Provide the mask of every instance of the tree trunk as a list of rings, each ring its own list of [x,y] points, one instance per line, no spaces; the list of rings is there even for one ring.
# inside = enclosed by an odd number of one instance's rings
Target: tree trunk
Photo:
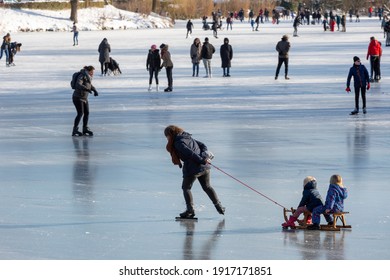
[[[157,7],[157,1],[159,0],[152,0],[152,10],[151,8],[152,12],[154,12],[155,14]]]
[[[71,20],[76,23],[78,23],[77,12],[79,0],[70,0],[71,8],[70,20]]]

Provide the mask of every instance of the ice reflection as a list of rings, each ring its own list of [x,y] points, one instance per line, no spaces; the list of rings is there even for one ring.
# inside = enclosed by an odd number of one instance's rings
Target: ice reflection
[[[291,248],[292,244],[296,247],[301,255],[303,260],[341,260],[345,259],[344,252],[344,242],[346,231],[342,230],[340,232],[336,231],[322,231],[294,230],[289,231],[284,231],[284,246],[287,248]]]
[[[74,149],[76,155],[73,168],[73,192],[74,200],[85,205],[85,201],[88,204],[94,202],[94,177],[95,170],[91,166],[90,161],[90,157],[89,146],[91,139],[87,137],[72,137],[73,141]],[[84,211],[87,209],[86,207]]]
[[[351,160],[354,167],[355,175],[360,177],[362,173],[361,169],[365,168],[368,164],[369,158],[368,152],[369,148],[369,136],[367,132],[366,125],[365,121],[356,121],[354,125],[354,130],[352,134],[347,134],[347,140],[348,150],[350,153]]]
[[[221,236],[225,226],[225,220],[220,221],[217,225],[216,229],[212,232],[207,240],[205,240],[203,244],[199,253],[196,253],[197,249],[195,249],[193,245],[194,243],[194,236],[196,232],[195,229],[197,222],[196,222],[190,220],[186,221],[180,221],[180,225],[186,228],[186,234],[184,242],[183,251],[183,260],[193,260],[197,259],[204,260],[208,260],[213,259],[211,255],[216,246],[219,236]]]

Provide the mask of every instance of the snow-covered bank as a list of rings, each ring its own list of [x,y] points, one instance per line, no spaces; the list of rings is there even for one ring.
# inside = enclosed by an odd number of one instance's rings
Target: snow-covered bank
[[[90,8],[78,10],[78,28],[83,31],[90,30],[111,30],[126,29],[161,28],[168,28],[173,26],[172,21],[168,18],[160,16],[156,14],[146,15],[118,9],[110,5],[108,5],[103,8]],[[70,10],[54,11],[49,10],[9,9],[0,8],[0,15],[1,20],[0,25],[0,33],[29,31],[29,32],[44,31],[71,31],[73,23],[70,19]]]

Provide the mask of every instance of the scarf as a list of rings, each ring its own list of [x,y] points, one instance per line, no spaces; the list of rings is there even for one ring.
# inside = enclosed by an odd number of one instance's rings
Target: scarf
[[[179,165],[179,168],[182,168],[182,164],[180,159],[175,148],[174,147],[174,137],[169,137],[168,144],[167,142],[166,148],[168,152],[169,152],[171,156],[172,162],[175,165]]]

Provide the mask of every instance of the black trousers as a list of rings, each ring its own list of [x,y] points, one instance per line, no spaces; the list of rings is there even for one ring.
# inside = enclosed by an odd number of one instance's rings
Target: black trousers
[[[288,74],[288,63],[289,59],[287,58],[283,58],[279,57],[278,63],[275,76],[278,77],[280,70],[282,64],[284,63],[285,67],[285,76],[289,75]]]
[[[173,87],[173,77],[172,73],[173,67],[166,67],[166,72],[168,83],[168,87],[172,89]]]
[[[370,59],[371,68],[370,77],[373,79],[380,79],[381,75],[380,70],[380,57],[378,56],[372,56],[371,54]]]
[[[214,204],[220,203],[219,202],[219,201],[216,193],[210,184],[210,170],[206,170],[206,171],[196,175],[183,178],[182,187],[184,197],[187,208],[187,210],[191,211],[195,210],[193,208],[193,199],[191,189],[196,179],[198,179],[199,183],[200,183],[203,190],[208,196]]]
[[[89,105],[88,101],[83,100],[77,97],[73,97],[73,103],[76,109],[77,113],[77,114],[74,121],[74,127],[78,127],[81,120],[82,117],[83,119],[83,127],[87,127],[88,126],[89,114]]]
[[[364,87],[362,87],[358,86],[360,87],[355,87],[355,107],[358,111],[359,107],[359,98],[360,92],[361,92],[363,107],[364,108],[366,108],[366,88]]]
[[[107,74],[108,68],[109,63],[105,63],[101,62],[101,74],[104,75],[102,74]],[[103,68],[104,65],[104,70]]]
[[[160,84],[159,83],[158,74],[160,70],[158,67],[154,68],[151,68],[150,66],[149,71],[149,84],[151,85],[153,80],[153,76],[155,77],[156,85]]]

